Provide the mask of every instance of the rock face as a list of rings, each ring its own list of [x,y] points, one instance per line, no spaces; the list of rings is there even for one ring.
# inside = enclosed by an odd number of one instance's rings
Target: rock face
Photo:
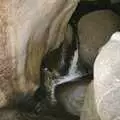
[[[115,32],[107,43],[101,48],[100,52],[97,57],[95,61],[94,68],[94,79],[88,86],[85,97],[84,102],[84,103],[80,116],[80,120],[119,120],[120,116],[120,103],[119,99],[120,95],[119,88],[120,90],[120,76],[119,72],[120,68],[119,63],[120,65],[120,56],[119,58],[120,52],[120,32]]]
[[[70,24],[68,24],[65,32],[64,39],[62,42],[60,46],[57,46],[59,47],[55,49],[51,51],[50,51],[46,54],[42,60],[42,67],[40,68],[47,68],[51,71],[55,71],[59,72],[60,75],[62,73],[65,74],[67,70],[67,67],[69,67],[69,62],[72,60],[68,58],[71,58],[71,53],[74,52],[74,48],[72,47],[74,47],[72,43],[73,43],[73,32],[72,28]],[[54,57],[54,62],[53,60]]]
[[[70,113],[77,116],[80,116],[80,113],[82,110],[83,105],[86,92],[88,85],[90,82],[92,78],[91,76],[87,76],[89,77],[85,77],[80,79],[81,78],[73,80],[72,81],[74,82],[70,82],[70,81],[64,84],[58,85],[55,90],[55,94],[56,98],[58,101],[59,102],[63,105],[66,110]]]
[[[94,90],[93,81],[88,85],[86,92],[84,100],[84,103],[82,109],[80,113],[80,120],[101,120],[97,112],[96,107],[95,98],[94,94]]]
[[[93,68],[93,65],[96,57],[98,53],[100,48],[107,42],[112,34],[120,28],[120,17],[113,12],[109,10],[100,10],[98,11],[92,12],[82,17],[79,22],[78,27],[78,31],[80,44],[79,46],[80,62],[78,63],[82,63],[84,67],[88,69],[88,70]]]
[[[95,61],[94,70],[94,86],[95,98],[96,108],[97,106],[97,111],[101,119],[102,120],[119,120],[120,118],[120,99],[119,101],[120,95],[120,90],[119,92],[120,86],[120,49],[120,32],[115,32],[110,39],[102,48],[100,52]]]
[[[49,51],[53,49],[57,48],[64,39],[64,35],[68,21],[77,5],[78,1],[79,0],[59,0],[61,1],[55,0],[33,0],[35,1],[29,0],[3,0],[5,1],[0,0],[0,108],[10,103],[10,100],[16,97],[16,95],[23,93],[23,94],[28,93],[32,94],[35,91],[39,84],[39,73],[42,57]]]

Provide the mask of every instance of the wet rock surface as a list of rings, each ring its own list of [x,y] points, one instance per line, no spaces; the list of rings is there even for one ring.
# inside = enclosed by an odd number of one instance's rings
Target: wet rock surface
[[[57,101],[61,103],[63,105],[66,110],[67,111],[73,115],[80,116],[81,110],[82,112],[85,97],[88,85],[91,81],[93,77],[91,76],[86,76],[82,77],[74,78],[73,79],[68,81],[68,82],[61,84],[57,86],[56,86],[55,90],[55,94]]]

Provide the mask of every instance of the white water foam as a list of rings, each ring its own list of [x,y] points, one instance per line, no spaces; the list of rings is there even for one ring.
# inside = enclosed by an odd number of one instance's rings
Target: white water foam
[[[78,57],[78,49],[74,52],[74,56],[71,62],[71,65],[68,71],[68,74],[64,76],[59,77],[59,78],[54,81],[56,85],[60,85],[60,84],[68,82],[73,80],[73,81],[78,78],[82,76],[82,74],[78,71],[77,67]]]
[[[68,75],[75,74],[77,72],[77,68],[78,56],[78,49],[74,52],[74,56],[72,62],[71,60],[71,65],[69,69]]]
[[[78,71],[77,67],[78,57],[78,49],[74,52],[74,56],[71,62],[71,65],[68,71],[68,74],[64,76],[59,77],[59,78],[52,81],[52,86],[53,84],[52,89],[51,93],[52,91],[51,97],[54,104],[56,100],[54,95],[55,95],[54,91],[55,93],[55,87],[64,83],[70,82],[74,81],[73,82],[77,79],[78,80],[77,78],[79,78],[83,75]]]

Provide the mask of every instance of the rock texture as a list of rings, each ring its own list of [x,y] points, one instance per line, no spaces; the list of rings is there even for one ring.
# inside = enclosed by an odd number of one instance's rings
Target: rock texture
[[[110,39],[102,48],[100,52],[95,61],[94,70],[94,84],[95,100],[97,111],[101,119],[102,120],[119,120],[120,118],[120,99],[119,101],[120,95],[120,91],[119,93],[120,85],[120,48],[120,32],[115,32]]]
[[[120,118],[120,103],[119,99],[120,95],[119,91],[120,87],[120,76],[119,72],[120,68],[119,63],[120,65],[120,56],[119,58],[120,52],[120,32],[115,32],[106,44],[101,48],[100,52],[97,57],[95,61],[94,68],[94,79],[89,85],[87,89],[82,110],[80,114],[80,120],[119,120]]]
[[[79,22],[78,27],[79,40],[80,44],[79,47],[80,63],[82,63],[84,67],[88,69],[92,69],[93,67],[94,62],[96,57],[98,53],[100,48],[107,42],[112,34],[120,28],[120,17],[116,14],[110,10],[98,10],[100,11],[95,11],[88,14],[82,17]]]
[[[78,79],[73,79],[72,82],[70,81],[66,83],[58,85],[57,87],[56,85],[55,94],[56,98],[58,101],[59,102],[63,105],[66,110],[70,113],[77,116],[80,116],[80,113],[82,110],[83,105],[85,97],[86,92],[88,85],[90,82],[92,78],[92,76],[88,76],[86,77],[82,77]]]
[[[42,62],[42,68],[45,69],[43,68],[47,68],[51,71],[56,71],[60,73],[64,73],[64,75],[67,70],[65,72],[64,68],[65,70],[67,65],[68,68],[70,66],[68,65],[71,59],[69,61],[69,59],[71,56],[71,51],[75,52],[74,51],[72,47],[74,47],[72,43],[73,43],[73,32],[72,28],[70,24],[69,24],[66,26],[66,30],[64,34],[64,38],[60,46],[57,46],[59,47],[51,51],[47,51],[49,52],[43,57]],[[54,57],[54,61],[53,59]]]
[[[80,113],[80,120],[101,120],[97,112],[95,100],[94,91],[93,80],[88,86],[85,94],[84,103]]]
[[[32,94],[35,91],[39,84],[39,72],[42,58],[47,52],[56,48],[57,48],[64,39],[64,35],[68,21],[77,5],[78,1],[79,0],[59,0],[61,1],[55,0],[33,0],[35,1],[29,0],[0,0],[0,108],[9,104],[12,99],[16,97],[17,94],[21,93],[26,94],[24,93],[28,93]]]

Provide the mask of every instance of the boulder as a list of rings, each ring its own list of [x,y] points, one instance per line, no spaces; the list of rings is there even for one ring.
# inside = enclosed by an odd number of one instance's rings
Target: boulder
[[[93,69],[93,65],[96,57],[98,53],[100,48],[107,42],[112,34],[120,28],[120,17],[115,13],[110,10],[98,10],[100,11],[95,11],[83,16],[80,20],[78,26],[79,44],[80,42],[79,47],[79,63],[83,65],[87,70],[88,71]]]
[[[64,106],[64,107],[67,111],[68,112],[72,114],[73,115],[80,116],[80,112],[81,113],[84,102],[85,97],[87,88],[92,78],[92,76],[84,76],[86,77],[73,78],[72,80],[65,83],[61,84],[57,86],[56,86],[55,90],[55,94],[56,98],[61,105]]]
[[[93,81],[91,81],[91,82],[88,86],[85,94],[84,103],[80,113],[80,120],[101,120],[97,112],[96,107],[95,98],[94,94],[94,90]]]
[[[120,118],[120,99],[119,101],[120,95],[120,90],[119,92],[120,86],[120,49],[120,32],[115,32],[111,37],[109,41],[103,46],[95,61],[94,68],[94,84],[95,100],[97,111],[101,119],[102,120],[119,120]]]
[[[22,94],[26,97],[26,94],[33,94],[34,92],[38,87],[40,82],[39,77],[40,79],[40,70],[41,62],[43,57],[47,52],[59,47],[60,43],[64,40],[64,34],[66,30],[67,25],[70,18],[77,5],[78,1],[78,0],[37,0],[6,0],[2,1],[2,0],[0,2],[0,108],[6,106],[12,102],[14,105],[13,99]]]

